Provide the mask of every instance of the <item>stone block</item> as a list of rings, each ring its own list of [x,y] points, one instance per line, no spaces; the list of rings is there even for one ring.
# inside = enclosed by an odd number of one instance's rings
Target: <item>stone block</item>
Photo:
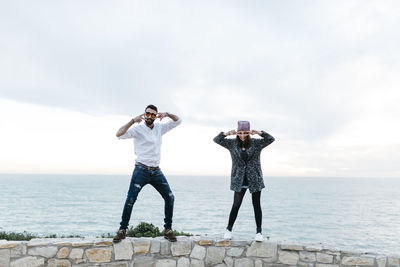
[[[231,240],[230,243],[231,247],[244,247],[248,245],[251,245],[252,243],[252,241],[248,240]]]
[[[20,245],[21,243],[21,241],[1,241],[0,244],[0,249],[3,249],[14,248]]]
[[[111,263],[104,263],[100,265],[103,267],[130,267],[129,263],[125,262],[113,262]]]
[[[51,242],[47,239],[31,239],[27,244],[28,247],[44,246],[48,246],[50,243]]]
[[[190,260],[188,258],[182,257],[178,259],[177,263],[177,267],[190,267]]]
[[[150,249],[151,241],[149,240],[137,239],[133,241],[133,246],[134,252],[136,255],[141,254],[146,254],[148,253]]]
[[[288,250],[297,251],[301,251],[303,250],[303,246],[295,245],[281,244],[280,247],[281,250]]]
[[[400,265],[400,259],[395,257],[389,257],[388,260],[388,266],[391,267],[399,267]]]
[[[96,246],[112,246],[114,243],[112,241],[104,240],[100,240],[102,241],[98,241],[93,244]]]
[[[279,251],[278,253],[279,257],[279,262],[284,264],[291,265],[297,265],[297,264],[299,260],[299,254],[296,252],[283,251]]]
[[[122,240],[122,241],[113,245],[114,247],[115,260],[130,260],[132,259],[133,251],[132,243],[128,240]]]
[[[314,252],[300,251],[299,256],[300,256],[300,260],[306,262],[315,262],[316,260],[316,254]]]
[[[302,267],[314,267],[314,263],[308,262],[303,262],[299,261],[297,264],[297,266]]]
[[[189,255],[191,251],[191,241],[187,239],[179,240],[179,239],[175,242],[171,243],[171,251],[173,256],[180,256]]]
[[[79,263],[83,262],[83,256],[84,250],[80,248],[74,248],[72,249],[71,250],[71,251],[69,255],[69,260],[70,258],[73,262],[78,264]]]
[[[306,250],[310,252],[318,252],[322,250],[323,248],[323,246],[321,245],[314,245],[310,246],[306,246],[305,249]]]
[[[92,249],[87,249],[85,252],[86,255],[90,263],[91,262],[97,263],[106,262],[110,262],[112,253],[112,248],[94,248]]]
[[[190,258],[194,258],[196,259],[203,260],[205,258],[206,252],[206,248],[202,246],[198,245],[195,245],[190,255]]]
[[[331,249],[327,250],[329,249],[325,249],[324,252],[325,253],[331,255],[336,255],[340,256],[342,254],[340,253],[346,254],[346,252],[344,251],[335,250]],[[354,253],[350,253],[353,254],[354,257]],[[358,254],[357,256],[359,256]]]
[[[44,266],[44,259],[42,258],[38,258],[30,256],[29,256],[11,262],[10,265],[10,267],[40,267]]]
[[[59,249],[57,253],[57,258],[62,259],[64,259],[68,257],[69,253],[69,248],[67,247],[63,247]]]
[[[62,260],[56,259],[52,259],[48,260],[48,262],[47,267],[71,267],[71,262],[67,260],[63,259]]]
[[[214,244],[214,240],[210,239],[202,239],[198,241],[198,244],[201,246],[210,246]]]
[[[204,266],[204,261],[195,259],[191,259],[191,263],[190,267],[204,267],[205,265]]]
[[[322,264],[318,263],[317,262],[316,267],[339,267],[339,265],[335,264]]]
[[[322,263],[333,263],[333,256],[329,254],[317,252],[317,262]]]
[[[0,266],[6,266],[8,267],[10,264],[11,251],[8,249],[4,249],[0,250]]]
[[[37,247],[29,248],[28,250],[28,254],[34,256],[41,256],[46,258],[50,258],[54,257],[57,253],[58,249],[57,246],[47,246],[45,247]]]
[[[92,246],[94,242],[92,241],[94,240],[80,240],[82,241],[78,241],[72,242],[72,247],[88,247]]]
[[[26,244],[21,243],[19,246],[15,247],[10,249],[11,253],[11,257],[20,257],[27,254],[27,248]]]
[[[66,241],[58,241],[60,242],[55,242],[51,244],[58,246],[59,247],[67,247],[72,246],[72,242]]]
[[[225,257],[224,259],[224,263],[225,263],[227,267],[233,267],[234,262],[232,258],[230,257]]]
[[[377,267],[386,267],[387,259],[386,257],[379,257],[381,258],[377,258]]]
[[[277,245],[276,243],[268,242],[252,242],[251,246],[247,249],[247,251],[246,256],[251,257],[257,257],[268,258],[272,261],[275,261],[277,258]]]
[[[236,247],[231,248],[227,249],[227,256],[235,257],[239,257],[243,254],[244,248]]]
[[[161,240],[160,243],[160,254],[163,255],[170,255],[171,253],[171,242],[170,242],[166,240]]]
[[[155,265],[155,267],[176,267],[176,261],[172,259],[161,259],[157,260],[157,261]]]
[[[153,267],[154,265],[154,259],[153,257],[145,256],[134,256],[133,265],[135,267]]]
[[[353,265],[361,266],[359,265],[366,266],[374,266],[374,258],[365,257],[353,256],[344,256],[341,261],[341,264],[344,265],[355,266]]]
[[[231,242],[230,244],[230,240],[218,240],[220,241],[216,241],[215,246],[222,246],[226,247],[230,246]]]
[[[239,259],[235,259],[234,263],[234,267],[254,267],[254,264],[252,260],[247,258],[243,258]]]
[[[156,239],[152,240],[151,241],[150,253],[160,253],[161,245],[161,244],[160,240],[154,240]]]
[[[225,257],[225,248],[223,247],[207,247],[207,252],[205,262],[206,266],[215,265],[223,262],[223,261]]]
[[[259,259],[255,260],[255,262],[254,267],[263,267],[263,262]]]
[[[346,256],[360,256],[360,253],[355,253],[351,251],[341,250],[340,253],[341,251],[341,255]],[[325,249],[325,252],[331,254],[331,251],[326,251]]]

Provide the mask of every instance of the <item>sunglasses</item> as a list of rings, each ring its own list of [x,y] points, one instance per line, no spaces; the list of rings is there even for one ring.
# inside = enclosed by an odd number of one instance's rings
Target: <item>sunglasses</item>
[[[150,118],[155,119],[157,115],[158,114],[154,113],[146,112],[145,115],[147,117],[152,117]]]

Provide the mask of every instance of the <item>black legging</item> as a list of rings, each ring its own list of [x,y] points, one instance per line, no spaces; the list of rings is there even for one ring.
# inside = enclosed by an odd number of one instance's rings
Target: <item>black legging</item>
[[[227,228],[230,232],[237,217],[239,209],[246,191],[246,188],[241,188],[243,189],[239,192],[235,192],[234,195],[234,199],[232,207]],[[262,218],[262,213],[260,201],[261,193],[261,191],[257,192],[252,193],[252,200],[255,217],[256,224],[257,228],[256,231],[257,233],[261,233]]]

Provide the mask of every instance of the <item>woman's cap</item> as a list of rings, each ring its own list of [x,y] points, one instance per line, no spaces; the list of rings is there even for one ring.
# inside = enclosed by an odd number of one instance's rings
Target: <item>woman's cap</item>
[[[249,121],[238,121],[238,126],[237,131],[250,131],[250,125]]]

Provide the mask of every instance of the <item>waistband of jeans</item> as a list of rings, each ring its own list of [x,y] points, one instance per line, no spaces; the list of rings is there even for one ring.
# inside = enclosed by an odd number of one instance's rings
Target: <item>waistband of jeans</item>
[[[154,170],[158,170],[159,169],[158,165],[157,167],[154,167],[148,166],[139,162],[134,163],[136,164],[134,165],[139,166],[146,168],[148,170],[152,170],[150,171]]]

